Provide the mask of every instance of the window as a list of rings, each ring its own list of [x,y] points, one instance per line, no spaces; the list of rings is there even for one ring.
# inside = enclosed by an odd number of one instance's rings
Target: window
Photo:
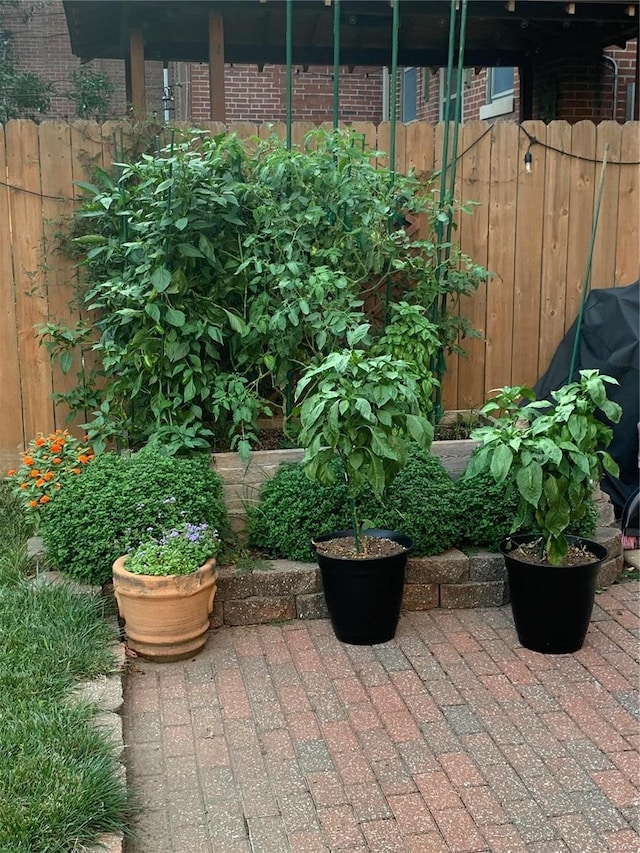
[[[408,67],[403,70],[402,87],[402,120],[404,124],[415,120],[417,116],[418,71],[417,67]]]
[[[440,102],[439,119],[443,121],[445,114],[446,101],[449,100],[449,113],[451,122],[455,119],[455,114],[458,85],[458,72],[457,68],[452,68],[451,91],[447,100],[446,92],[447,68],[440,69]],[[463,83],[461,92],[462,100],[460,107],[460,120],[463,121],[464,117],[464,89],[469,85],[471,69],[463,69]]]
[[[487,119],[513,112],[514,102],[515,68],[499,66],[488,69],[487,80],[487,100],[486,105],[480,108],[480,119]]]

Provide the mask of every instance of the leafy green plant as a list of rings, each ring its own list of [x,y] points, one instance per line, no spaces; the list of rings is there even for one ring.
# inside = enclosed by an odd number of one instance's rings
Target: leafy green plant
[[[427,318],[426,310],[423,306],[402,301],[392,305],[390,321],[373,352],[381,354],[389,353],[393,358],[403,360],[410,364],[412,369],[419,377],[417,391],[420,408],[423,414],[431,413],[433,391],[437,382],[431,370],[435,358],[441,347],[441,343],[438,333],[438,327]]]
[[[613,432],[598,416],[598,411],[615,424],[621,417],[621,406],[607,398],[605,383],[616,384],[616,380],[599,374],[599,370],[581,370],[579,381],[570,383],[551,393],[552,402],[535,400],[534,392],[523,386],[505,388],[482,409],[484,415],[498,414],[493,424],[473,431],[472,437],[481,441],[482,446],[471,460],[465,476],[472,477],[488,470],[496,483],[505,483],[518,494],[518,509],[510,532],[526,529],[541,533],[542,544],[549,563],[560,565],[567,554],[568,546],[565,534],[570,526],[585,518],[593,489],[605,471],[617,476],[618,467],[606,450]],[[522,398],[530,402],[520,407],[518,403]]]
[[[321,364],[306,371],[297,386],[296,399],[304,401],[300,408],[301,433],[300,442],[306,448],[303,463],[308,476],[324,485],[333,485],[336,477],[333,461],[337,456],[343,468],[351,510],[357,552],[362,549],[362,523],[357,511],[356,498],[366,484],[379,499],[406,462],[408,442],[412,440],[423,449],[428,449],[433,436],[433,426],[421,413],[416,390],[419,377],[412,373],[409,365],[388,355],[370,356],[363,350],[353,348],[368,335],[369,327],[364,325],[346,335],[350,349],[330,354]]]
[[[159,537],[149,537],[142,541],[127,557],[125,564],[126,570],[135,574],[158,576],[184,575],[193,573],[208,560],[220,552],[222,545],[217,531],[211,529],[206,523],[196,524],[186,522],[163,532]]]
[[[385,342],[390,353],[416,325],[407,356],[423,361],[422,346],[451,348],[465,328],[456,303],[460,294],[474,291],[487,273],[456,252],[447,262],[450,275],[441,275],[435,243],[410,239],[404,227],[404,216],[424,213],[433,230],[438,208],[430,191],[412,174],[390,181],[388,171],[378,170],[352,134],[313,131],[301,151],[290,151],[276,138],[257,143],[249,154],[236,136],[197,134],[130,164],[118,164],[116,177],[96,169],[93,183],[82,183],[87,198],[75,221],[75,245],[86,276],[78,297],[88,321],[70,329],[53,322],[41,326],[42,339],[65,370],[72,367],[71,351],[90,346],[97,355],[97,371],[79,376],[78,387],[60,398],[74,411],[92,411],[87,431],[98,452],[110,440],[129,448],[153,439],[174,452],[204,449],[225,428],[233,447],[245,455],[255,438],[255,419],[277,407],[288,420],[293,406],[293,389],[303,370],[345,345],[348,332],[363,324],[366,310],[376,312],[389,282],[404,300]],[[449,312],[437,325],[434,342],[424,320],[444,291],[450,293]],[[429,380],[425,372],[421,393],[426,402]]]
[[[437,457],[416,447],[411,447],[406,462],[384,494],[381,502],[375,501],[365,493],[360,502],[360,514],[370,525],[383,529],[400,530],[412,539],[414,546],[412,553],[419,557],[438,554],[456,545],[459,522],[456,514],[455,485],[449,473]]]
[[[248,511],[248,532],[250,544],[276,557],[295,560],[312,561],[310,546],[312,539],[319,533],[348,527],[351,522],[344,478],[337,459],[334,485],[326,486],[308,478],[301,463],[282,464],[275,475],[266,481],[260,491],[260,502]]]
[[[64,94],[75,104],[76,114],[83,119],[93,119],[99,122],[105,121],[109,114],[110,99],[116,89],[108,74],[92,70],[89,66],[84,65],[70,73],[72,88]]]
[[[49,560],[66,575],[87,583],[102,584],[111,577],[111,568],[115,559],[151,535],[160,536],[163,531],[187,521],[193,524],[205,523],[218,530],[223,540],[229,537],[228,521],[223,501],[221,480],[211,468],[208,456],[190,459],[172,457],[150,447],[132,455],[106,453],[97,457],[80,477],[76,478],[64,488],[42,521],[42,536]]]

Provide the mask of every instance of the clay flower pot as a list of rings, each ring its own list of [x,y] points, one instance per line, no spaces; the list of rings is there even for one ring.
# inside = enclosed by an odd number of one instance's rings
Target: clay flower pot
[[[181,660],[197,654],[205,645],[216,588],[217,573],[215,557],[210,559],[196,571],[186,575],[153,576],[131,573],[124,568],[126,557],[117,558],[113,566],[114,591],[120,614],[124,621],[129,648],[145,658],[160,662]]]

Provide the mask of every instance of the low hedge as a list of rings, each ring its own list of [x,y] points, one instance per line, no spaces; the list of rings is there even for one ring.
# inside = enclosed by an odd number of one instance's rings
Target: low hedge
[[[222,480],[211,468],[208,454],[195,458],[170,457],[157,450],[144,449],[131,455],[104,453],[89,464],[82,474],[65,486],[42,519],[41,532],[48,560],[64,574],[81,582],[101,585],[111,578],[113,561],[150,534],[156,534],[186,520],[197,524],[205,522],[219,531],[223,539],[229,537],[229,523],[223,500]]]
[[[509,534],[517,505],[517,497],[504,485],[497,485],[491,477],[482,475],[468,480],[461,477],[455,482],[437,457],[416,450],[412,452],[406,466],[397,476],[380,504],[369,491],[359,497],[359,511],[367,526],[401,531],[413,539],[415,556],[435,555],[450,548],[496,550],[500,541]],[[262,487],[259,504],[250,510],[248,523],[249,543],[274,557],[306,561],[314,560],[309,544],[315,535],[352,527],[345,483],[338,477],[334,487],[326,488],[307,478],[300,463],[285,464]],[[581,524],[569,532],[588,537],[594,531],[597,513],[593,502]]]

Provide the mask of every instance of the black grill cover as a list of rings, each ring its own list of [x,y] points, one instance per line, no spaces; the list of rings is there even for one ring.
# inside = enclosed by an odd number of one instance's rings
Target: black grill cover
[[[622,406],[623,414],[619,424],[613,425],[614,435],[608,450],[620,467],[620,478],[613,478],[606,474],[602,484],[602,489],[609,494],[618,514],[638,487],[638,436],[640,384],[640,281],[624,287],[592,290],[586,299],[577,357],[576,370],[573,377],[568,377],[577,321],[572,326],[559,346],[546,372],[533,387],[541,400],[569,381],[578,379],[578,369],[595,369],[618,380],[619,386],[608,386],[608,396]]]

